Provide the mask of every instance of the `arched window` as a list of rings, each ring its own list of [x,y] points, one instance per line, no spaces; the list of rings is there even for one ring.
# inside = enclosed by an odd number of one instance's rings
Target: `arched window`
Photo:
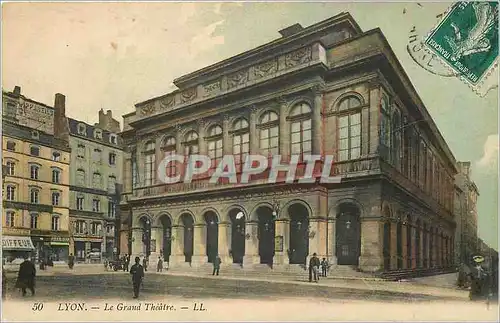
[[[7,171],[6,175],[10,176],[14,176],[15,174],[15,162],[13,161],[7,161],[6,164],[6,171]]]
[[[279,121],[278,114],[272,111],[267,111],[261,115],[259,124],[260,132],[260,150],[262,154],[269,156],[275,155],[279,154]]]
[[[397,169],[401,169],[401,122],[399,114],[399,112],[396,108],[393,113],[392,120],[392,157],[393,165],[397,167]]]
[[[61,170],[57,168],[53,168],[52,171],[52,183],[56,183],[56,184],[60,183],[61,177]]]
[[[176,141],[175,137],[171,136],[168,136],[163,142],[162,149],[164,152],[165,156],[170,155],[175,155],[176,153]],[[171,161],[166,167],[167,176],[171,177],[175,177],[177,174],[177,170],[176,163],[175,161]]]
[[[14,211],[7,211],[6,214],[6,226],[9,227],[15,227],[16,225],[16,215]]]
[[[380,144],[382,145],[382,149],[381,153],[387,160],[391,160],[388,158],[390,153],[391,143],[390,111],[389,104],[389,98],[384,94],[381,101],[380,126]]]
[[[52,204],[53,206],[57,206],[60,205],[60,192],[54,191],[53,193],[52,191],[52,196],[51,201],[52,199]]]
[[[240,118],[235,121],[233,125],[233,154],[234,154],[236,170],[239,171],[242,167],[249,152],[249,125],[246,119]]]
[[[155,166],[156,161],[155,159],[155,155],[156,151],[155,142],[151,140],[146,143],[143,153],[145,157],[144,180],[144,184],[145,186],[149,186],[153,185],[155,178],[156,173]]]
[[[304,154],[310,154],[312,151],[312,147],[311,116],[312,110],[309,104],[304,103],[301,103],[294,105],[290,112],[289,117],[291,121],[291,136],[290,140],[291,146],[291,155],[300,155],[301,160]]]
[[[39,168],[41,168],[37,165],[30,165],[30,178],[36,180],[40,179],[39,178]]]
[[[7,185],[6,190],[6,199],[9,201],[15,201],[16,199],[16,186],[14,185]]]
[[[208,134],[207,138],[208,146],[208,154],[211,160],[211,168],[216,168],[219,163],[222,159],[223,153],[223,133],[222,128],[218,125],[214,125],[208,129]]]
[[[192,154],[198,154],[199,152],[199,147],[198,134],[194,131],[190,131],[185,135],[184,144],[184,152],[185,156],[188,156]]]
[[[338,108],[339,117],[338,118],[338,161],[344,161],[352,159],[358,159],[361,155],[361,113],[360,109],[361,105],[361,101],[355,96],[348,96],[340,101]]]
[[[39,196],[40,194],[39,189],[35,188],[31,188],[30,191],[30,202],[33,204],[38,204],[39,202]]]

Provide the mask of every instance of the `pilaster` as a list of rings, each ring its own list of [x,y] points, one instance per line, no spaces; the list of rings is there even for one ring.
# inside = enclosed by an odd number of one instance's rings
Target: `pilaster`
[[[245,222],[245,231],[249,238],[245,237],[245,253],[243,261],[244,266],[247,265],[259,264],[260,262],[259,250],[258,231],[258,222]]]
[[[336,219],[334,218],[328,218],[327,225],[327,248],[325,248],[329,251],[327,253],[327,257],[329,264],[333,265],[337,265],[336,248]]]
[[[390,225],[391,225],[391,238],[390,236],[391,241],[390,256],[391,260],[390,269],[392,270],[397,269],[397,223],[393,221]]]
[[[319,155],[323,153],[323,121],[322,117],[323,103],[323,92],[320,86],[315,86],[311,89],[314,96],[314,104],[312,114],[312,155]]]
[[[193,249],[192,264],[195,265],[203,264],[207,262],[206,249],[206,231],[207,229],[205,224],[194,224],[193,234],[194,238]]]
[[[185,262],[184,249],[184,226],[172,226],[172,246],[169,265],[171,267]]]
[[[285,156],[290,156],[290,148],[289,129],[287,119],[286,121],[287,115],[287,108],[288,104],[286,99],[281,96],[278,100],[280,106],[279,123],[279,135],[280,155]]]
[[[360,270],[373,272],[382,270],[384,265],[383,256],[383,223],[375,219],[365,219],[361,218],[361,253],[359,263]]]
[[[408,269],[408,258],[411,257],[411,254],[408,254],[407,233],[407,228],[408,224],[404,223],[402,226],[401,234],[402,248],[402,269]]]
[[[289,258],[288,254],[289,246],[289,221],[286,219],[280,219],[275,222],[275,236],[283,236],[283,252],[276,251],[274,257],[274,263],[278,265],[282,265],[289,264]]]
[[[250,144],[250,154],[258,154],[259,152],[259,135],[257,129],[257,112],[258,110],[256,106],[251,106],[249,126]]]
[[[227,222],[222,222],[218,224],[218,252],[220,259],[221,257],[222,264],[231,264],[233,261],[229,251],[231,247],[231,227],[230,229],[231,224]]]

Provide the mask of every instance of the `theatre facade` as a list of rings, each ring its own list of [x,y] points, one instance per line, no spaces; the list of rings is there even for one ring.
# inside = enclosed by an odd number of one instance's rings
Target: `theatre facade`
[[[123,140],[126,146],[124,173],[124,197],[120,206],[122,216],[120,253],[149,258],[152,265],[161,257],[171,266],[197,266],[209,263],[219,254],[224,264],[243,264],[243,268],[267,264],[275,268],[304,265],[314,253],[337,266],[351,266],[367,272],[445,268],[452,265],[454,227],[453,207],[454,177],[457,171],[454,157],[381,31],[377,28],[364,33],[347,12],[305,28],[297,24],[280,31],[281,38],[174,80],[178,90],[137,104],[135,111],[124,116]],[[295,155],[299,156],[298,174],[304,174],[303,161],[307,155],[335,156],[329,175],[341,177],[338,183],[325,183],[317,180],[310,183],[286,182],[286,173],[282,172],[275,183],[267,183],[269,169],[245,183],[232,184],[225,180],[210,184],[210,175],[225,155],[234,155],[238,177],[248,153],[270,157],[280,154],[284,165]],[[164,156],[174,153],[184,155],[200,154],[211,157],[212,166],[206,175],[198,176],[189,183],[164,184],[158,177],[157,168]],[[171,163],[166,166],[167,175],[183,175],[184,169],[179,164]],[[323,167],[324,159],[316,163],[319,168]]]

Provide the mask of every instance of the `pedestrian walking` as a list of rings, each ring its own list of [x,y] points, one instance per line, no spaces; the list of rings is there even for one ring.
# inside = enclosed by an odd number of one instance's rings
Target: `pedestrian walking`
[[[35,284],[36,270],[35,265],[31,262],[29,258],[26,257],[24,261],[20,266],[17,280],[16,284],[16,288],[20,288],[22,292],[22,297],[26,296],[26,289],[29,289],[33,297],[35,293]]]
[[[479,299],[483,298],[483,297],[487,296],[487,291],[488,287],[486,281],[487,283],[487,273],[483,267],[482,267],[481,263],[484,262],[484,257],[480,256],[474,256],[473,259],[475,263],[475,266],[472,271],[470,275],[471,279],[471,287],[469,296],[470,300]]]
[[[222,263],[221,259],[218,254],[213,262],[213,275],[219,275],[220,267],[221,263]]]
[[[148,260],[147,257],[144,257],[143,260],[143,265],[144,271],[147,271]]]
[[[130,272],[132,276],[133,289],[134,297],[132,298],[138,298],[140,289],[144,276],[144,267],[140,265],[140,258],[136,256],[135,260],[135,264],[131,267]]]
[[[319,279],[318,274],[318,269],[320,265],[320,261],[316,253],[314,253],[309,262],[309,282],[312,282],[314,278],[315,283],[316,281],[317,283]]]
[[[158,258],[157,268],[157,272],[162,272],[163,268],[163,260],[160,255]]]
[[[68,258],[68,263],[69,269],[73,269],[74,265],[75,256],[74,258],[73,254],[69,254],[71,255]]]
[[[327,258],[322,258],[321,265],[322,273],[322,277],[327,277],[328,267],[329,269],[329,264],[327,260],[325,259]]]

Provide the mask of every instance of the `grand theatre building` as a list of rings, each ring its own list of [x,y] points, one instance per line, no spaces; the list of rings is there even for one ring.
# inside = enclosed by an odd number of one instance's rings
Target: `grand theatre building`
[[[160,256],[172,267],[190,265],[194,267],[209,263],[219,254],[223,264],[243,264],[243,268],[268,265],[276,269],[304,265],[314,252],[321,258],[327,258],[334,267],[346,265],[370,272],[403,270],[422,271],[444,268],[452,265],[454,227],[453,206],[454,176],[457,171],[454,157],[381,31],[377,28],[364,33],[347,12],[305,28],[297,24],[280,31],[281,38],[241,54],[176,79],[177,91],[137,104],[135,112],[125,115],[123,138],[126,144],[124,202],[121,206],[122,216],[121,253],[147,257],[155,264]],[[340,176],[340,182],[322,183],[318,180],[309,183],[286,182],[286,173],[274,183],[268,183],[266,174],[255,176],[246,184],[221,181],[211,185],[209,175],[225,155],[235,155],[236,171],[240,176],[242,160],[249,154],[268,156],[281,155],[284,165],[295,155],[299,155],[298,174],[305,155],[334,155],[334,162],[329,170],[331,176]],[[166,184],[158,177],[157,167],[165,156],[174,153],[186,156],[197,153],[211,157],[212,167],[205,176],[198,176],[191,181]],[[172,174],[184,173],[179,164],[169,163],[166,172]]]

